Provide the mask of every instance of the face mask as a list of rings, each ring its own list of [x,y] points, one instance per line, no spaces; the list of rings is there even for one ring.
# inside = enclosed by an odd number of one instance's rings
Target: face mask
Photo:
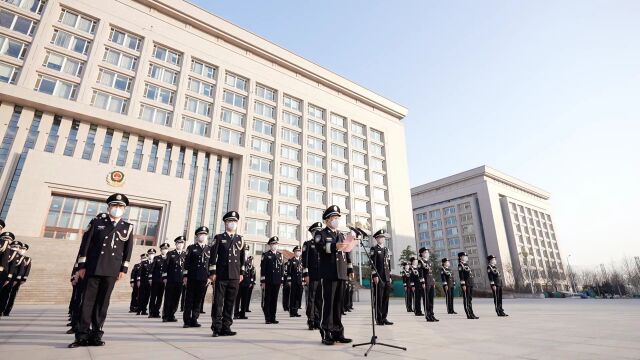
[[[24,255],[26,253],[26,249],[20,249],[19,252],[20,255]]]
[[[405,265],[404,269],[407,270],[409,270],[409,265]]]
[[[19,247],[17,246],[11,246],[10,248],[13,250],[17,251],[18,249],[19,251]]]
[[[244,254],[245,252],[245,258],[248,258],[249,254],[249,251],[245,251]]]
[[[376,241],[379,246],[384,247],[385,243],[385,239],[382,237],[378,237],[380,238],[376,238]]]
[[[463,256],[462,260],[463,260],[464,263],[467,263],[468,261],[468,256]]]
[[[331,220],[329,225],[330,225],[331,228],[335,230],[339,225],[339,220],[335,219],[337,220]]]
[[[448,261],[444,263],[444,266],[448,268],[450,266],[450,262]]]
[[[183,249],[184,245],[184,243],[180,242],[181,243],[176,243],[176,249],[180,251],[181,250]]]
[[[498,262],[494,259],[493,258],[490,262],[491,265],[495,266],[497,263]]]
[[[116,207],[112,207],[109,211],[110,215],[115,218],[119,218],[123,216],[124,211],[122,208]]]
[[[200,243],[202,243],[207,239],[207,235],[205,234],[201,234],[197,236],[197,241]]]
[[[301,256],[301,252],[298,252],[298,251],[294,253],[295,255],[295,257],[299,258]]]
[[[237,227],[237,222],[233,221],[229,222],[227,222],[226,227],[227,230],[230,231],[235,231]]]
[[[430,255],[431,254],[427,251],[425,251],[422,256],[425,259],[429,259]]]
[[[153,260],[155,256],[154,254],[150,254],[149,256],[148,254],[148,260],[151,261]]]
[[[166,255],[168,251],[169,250],[163,249],[165,250],[161,250],[161,254],[164,255]]]
[[[418,261],[416,260],[415,259],[412,263],[412,266],[415,267],[418,265]]]
[[[270,245],[270,247],[271,251],[276,252],[278,249],[278,245]]]

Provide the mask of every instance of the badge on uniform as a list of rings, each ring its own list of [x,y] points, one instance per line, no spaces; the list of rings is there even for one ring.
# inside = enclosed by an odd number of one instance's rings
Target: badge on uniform
[[[106,228],[105,227],[104,225],[100,225],[99,227],[98,225],[98,230],[102,230]]]
[[[222,244],[226,244],[227,242],[227,240],[223,239],[221,241]]]

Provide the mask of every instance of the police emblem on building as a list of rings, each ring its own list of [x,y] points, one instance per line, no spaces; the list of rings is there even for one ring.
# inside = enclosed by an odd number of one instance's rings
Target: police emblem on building
[[[120,187],[124,185],[125,179],[125,175],[122,171],[118,170],[114,170],[107,175],[106,180],[109,185],[115,187]]]

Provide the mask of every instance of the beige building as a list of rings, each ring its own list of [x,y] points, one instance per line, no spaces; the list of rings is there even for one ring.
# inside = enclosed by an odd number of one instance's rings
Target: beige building
[[[563,259],[560,253],[549,202],[550,193],[486,166],[482,166],[416,187],[411,189],[417,247],[430,247],[438,258],[447,257],[457,266],[457,252],[466,251],[479,288],[488,289],[488,281],[486,273],[487,256],[491,254],[495,256],[508,286],[516,285],[520,291],[569,290]]]
[[[241,212],[240,230],[257,255],[269,236],[278,235],[288,248],[308,239],[307,226],[320,219],[326,206],[336,204],[344,210],[343,223],[367,222],[374,228],[389,228],[394,248],[413,244],[412,221],[403,119],[407,109],[187,2],[179,0],[96,1],[90,0],[0,0],[0,218],[6,219],[7,229],[30,241],[34,262],[34,276],[47,260],[38,258],[38,248],[55,245],[62,254],[59,266],[47,268],[68,276],[82,231],[92,216],[105,209],[104,198],[115,191],[127,194],[132,202],[125,216],[135,224],[135,240],[139,246],[156,246],[184,233],[191,239],[196,226],[207,225],[213,233],[221,231],[221,215],[232,208]]]

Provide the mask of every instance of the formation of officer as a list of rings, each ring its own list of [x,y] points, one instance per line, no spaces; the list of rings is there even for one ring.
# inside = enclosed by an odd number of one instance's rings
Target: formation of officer
[[[101,213],[91,221],[83,235],[77,258],[78,269],[77,273],[79,278],[86,281],[82,297],[79,322],[75,334],[75,341],[68,345],[72,348],[83,346],[101,346],[106,343],[102,340],[103,333],[103,326],[107,315],[111,294],[116,281],[123,279],[128,270],[133,246],[133,225],[121,219],[129,202],[128,198],[122,194],[113,194],[107,198],[108,214]]]
[[[302,260],[304,283],[307,289],[306,294],[306,307],[307,325],[309,330],[320,329],[320,323],[322,298],[320,286],[319,261],[319,254],[317,250],[314,238],[315,232],[320,231],[324,225],[320,222],[316,222],[307,229],[312,235],[311,239],[303,243],[302,254]]]
[[[288,260],[285,266],[285,272],[284,276],[286,279],[286,283],[289,288],[289,301],[288,301],[290,317],[301,317],[299,311],[301,308],[301,304],[303,293],[303,270],[301,258],[301,250],[299,246],[295,246],[293,249],[294,256]]]
[[[270,250],[263,252],[260,265],[261,273],[260,281],[261,287],[263,293],[262,298],[262,308],[264,315],[266,324],[278,324],[279,322],[276,318],[278,296],[284,277],[284,259],[282,254],[278,250],[279,237],[273,236],[268,240],[267,245]]]
[[[495,256],[489,255],[487,258],[488,263],[487,270],[493,297],[495,310],[498,316],[508,316],[504,311],[502,307],[502,278],[500,273],[497,267],[497,262]]]
[[[15,266],[12,266],[13,274],[13,280],[6,286],[10,286],[9,290],[9,296],[6,303],[0,303],[0,315],[5,317],[9,316],[13,307],[15,300],[20,288],[27,280],[31,270],[31,258],[25,255],[29,248],[29,245],[21,242],[19,242],[18,255],[14,261]]]
[[[378,325],[394,325],[387,318],[388,313],[389,299],[392,290],[391,275],[391,254],[389,250],[385,245],[387,234],[385,230],[381,229],[372,236],[377,244],[370,249],[370,257],[372,262],[371,269],[374,289],[375,311],[375,320]]]
[[[174,239],[175,248],[167,253],[165,262],[164,271],[162,274],[162,281],[165,287],[164,291],[164,302],[162,310],[162,322],[177,322],[175,315],[177,311],[182,293],[183,283],[183,273],[186,254],[184,247],[186,240],[185,236],[179,236]]]
[[[29,246],[15,239],[15,235],[7,231],[0,233],[0,317],[5,317],[10,315],[15,299],[20,288],[27,280],[31,267],[31,258],[25,255]],[[0,220],[0,231],[4,230],[5,224],[3,220]]]

